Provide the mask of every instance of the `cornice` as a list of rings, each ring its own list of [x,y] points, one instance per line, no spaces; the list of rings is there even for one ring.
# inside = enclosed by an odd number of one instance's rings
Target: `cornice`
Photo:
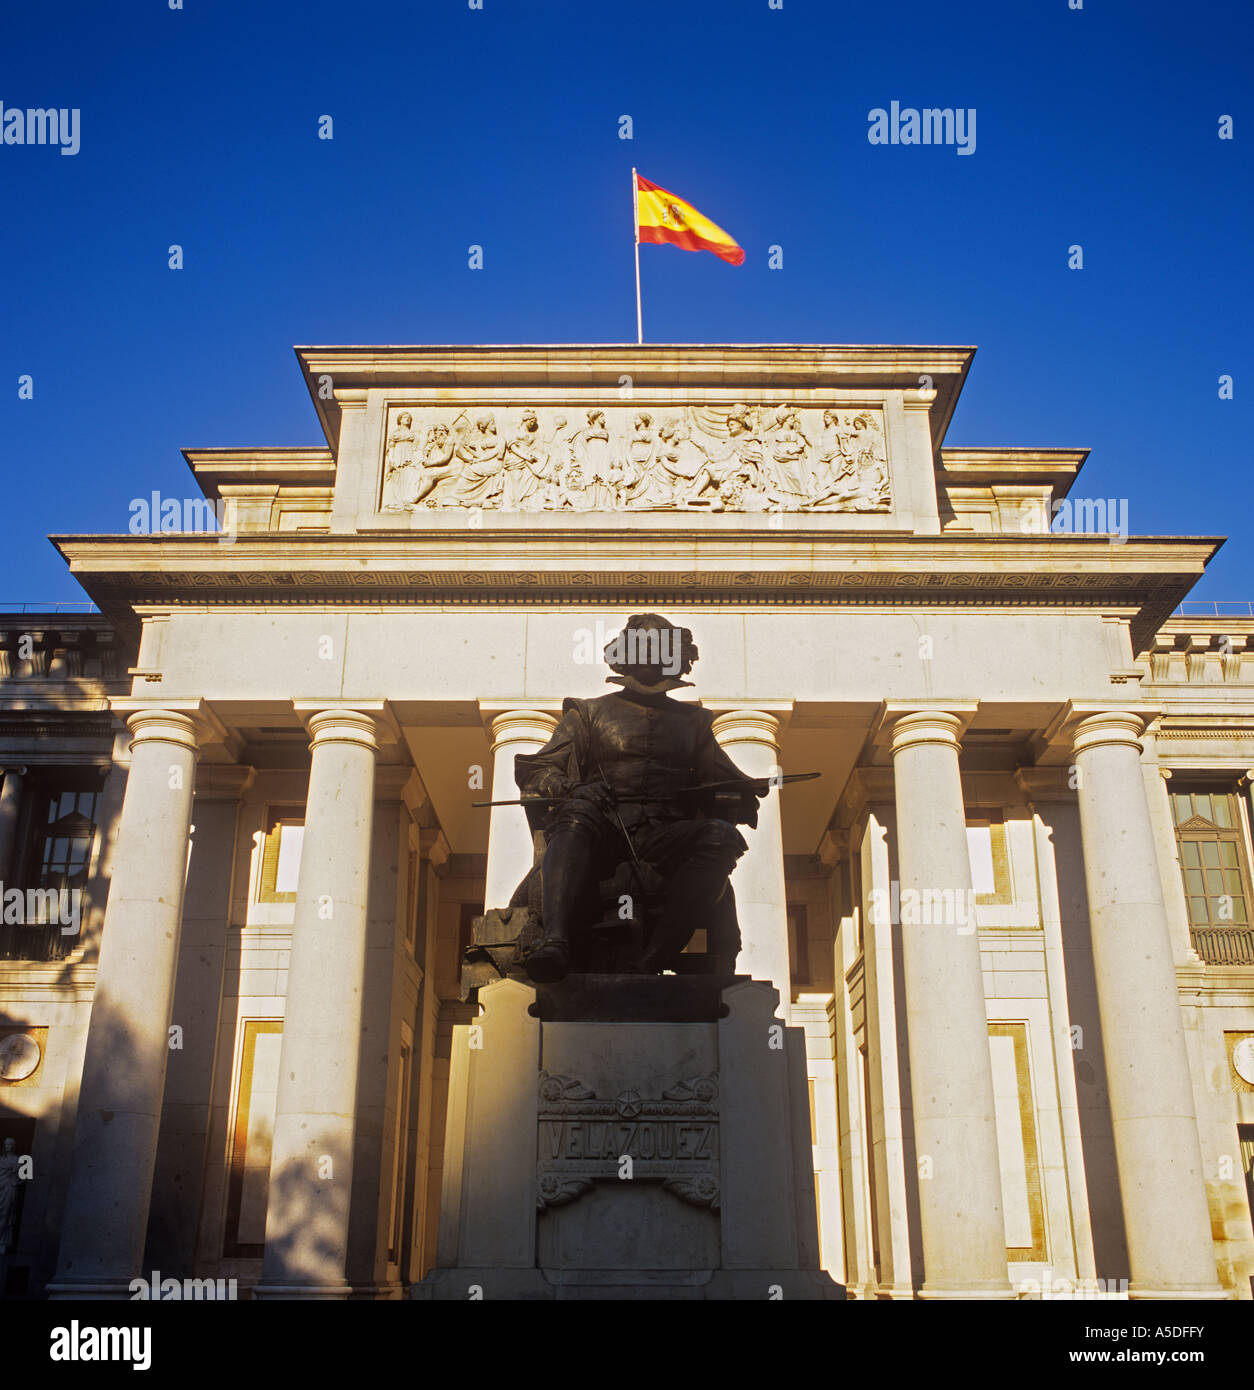
[[[1060,588],[1082,588],[1094,577],[1128,590],[1155,577],[1195,580],[1223,540],[1215,537],[1144,537],[1114,545],[1104,536],[1072,536],[837,533],[825,528],[779,530],[760,525],[716,532],[698,528],[638,531],[609,527],[564,532],[551,527],[469,528],[463,525],[413,532],[241,534],[224,547],[216,535],[169,534],[148,536],[60,534],[49,537],[77,576],[129,573],[137,582],[147,575],[182,572],[200,586],[235,585],[243,572],[310,575],[349,566],[360,578],[382,571],[469,573],[484,565],[495,574],[515,569],[535,575],[615,570],[665,572],[678,563],[700,564],[699,580],[722,564],[729,573],[759,576],[788,572],[860,585],[870,576],[905,571],[909,584],[944,587],[950,578],[964,575],[973,587],[1026,587],[1037,578]]]
[[[975,352],[971,346],[784,344],[555,344],[521,345],[297,346],[295,351],[328,442],[336,448],[340,423],[340,404],[319,387],[329,378],[337,396],[346,389],[378,387],[427,387],[475,389],[528,385],[587,387],[605,384],[620,388],[622,375],[630,377],[634,388],[660,387],[681,390],[706,386],[741,386],[753,396],[779,388],[875,387],[918,391],[921,377],[930,378],[937,397],[929,410],[933,442],[939,448]]]
[[[694,606],[732,602],[789,606],[857,606],[1096,607],[1117,609],[1131,617],[1134,642],[1155,631],[1195,581],[1218,543],[1210,538],[1142,538],[1113,547],[1105,537],[979,536],[874,536],[760,529],[714,534],[694,529],[639,535],[606,528],[569,534],[542,527],[496,532],[449,528],[415,534],[244,534],[229,548],[212,536],[53,536],[80,584],[115,622],[133,629],[136,605],[262,603],[269,606],[483,604],[649,601]]]
[[[272,485],[277,487],[333,485],[337,466],[329,447],[315,445],[302,447],[270,448],[184,448],[181,453],[208,498],[222,496],[221,488],[235,484],[248,484],[254,486]]]
[[[1090,453],[1086,448],[958,447],[946,447],[939,451],[936,477],[943,487],[985,487],[1035,483],[1050,486],[1056,499],[1065,496]]]

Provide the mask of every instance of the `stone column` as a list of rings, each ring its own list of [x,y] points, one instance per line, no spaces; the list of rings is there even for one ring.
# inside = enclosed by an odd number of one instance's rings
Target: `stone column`
[[[774,985],[779,994],[782,1019],[790,1020],[792,996],[779,788],[773,789],[759,802],[758,827],[742,831],[749,847],[731,875],[743,947],[735,965],[737,972]],[[779,769],[778,718],[764,711],[743,708],[717,716],[713,724],[714,737],[737,765],[751,777],[767,777]]]
[[[15,860],[16,838],[26,768],[22,766],[6,766],[3,770],[3,784],[0,788],[0,884],[8,886]]]
[[[521,807],[496,807],[490,811],[488,852],[485,885],[485,909],[504,907],[533,862],[532,835]],[[517,754],[536,752],[546,744],[558,721],[553,715],[532,709],[519,708],[496,713],[491,722],[493,764],[490,800],[508,800],[520,796],[514,777],[514,759]]]
[[[271,1160],[262,1279],[256,1295],[274,1298],[346,1298],[351,1291],[345,1275],[347,1253],[361,1031],[376,754],[376,721],[369,715],[347,707],[318,711],[307,718],[312,756],[302,853],[298,876]]]
[[[916,1151],[920,1168],[918,1185],[925,1282],[919,1297],[938,1299],[1010,1299],[990,1050],[959,767],[961,717],[947,711],[905,713],[892,729],[901,903],[901,935]]]
[[[1081,720],[1074,740],[1082,840],[1096,982],[1131,1277],[1129,1297],[1143,1299],[1226,1298],[1218,1283],[1196,1114],[1170,936],[1140,760],[1143,720],[1134,713],[1113,710]]]
[[[57,1273],[48,1291],[51,1298],[129,1298],[128,1283],[141,1274],[164,1087],[184,891],[197,744],[196,727],[189,716],[159,708],[130,714],[131,760],[112,872],[75,1123],[74,1156],[64,1212]]]
[[[212,1112],[225,961],[229,929],[237,826],[241,798],[256,774],[253,767],[202,763],[198,770],[193,811],[194,818],[171,1023],[180,1029],[176,1047],[170,1047],[163,1102],[163,1117],[152,1186],[147,1253],[152,1267],[179,1276],[192,1274]]]

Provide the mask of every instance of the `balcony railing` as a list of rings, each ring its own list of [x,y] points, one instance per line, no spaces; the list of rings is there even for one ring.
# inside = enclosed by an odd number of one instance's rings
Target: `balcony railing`
[[[1254,616],[1254,600],[1188,600],[1181,603],[1174,612],[1174,616],[1187,617],[1247,617]]]
[[[1206,964],[1228,966],[1254,966],[1254,927],[1244,926],[1190,928],[1194,948]]]
[[[47,602],[12,601],[0,601],[0,615],[9,614],[91,614],[99,611],[94,603],[86,601]]]

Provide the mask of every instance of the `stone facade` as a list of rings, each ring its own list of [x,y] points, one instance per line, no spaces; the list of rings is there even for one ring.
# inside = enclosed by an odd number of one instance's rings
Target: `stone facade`
[[[1141,1298],[1251,1297],[1254,1003],[1249,776],[1254,768],[1254,616],[1174,616],[1219,542],[1050,531],[1085,458],[1084,450],[949,448],[944,438],[973,353],[965,347],[298,348],[326,447],[185,451],[199,487],[225,516],[225,533],[54,538],[98,612],[0,617],[0,874],[5,887],[0,989],[0,1134],[29,1165],[0,1160],[0,1264],[7,1296],[121,1297],[138,1276],[234,1278],[249,1297],[397,1298],[426,1278],[461,1239],[448,1174],[464,1162],[472,1006],[458,1002],[457,963],[472,918],[520,879],[532,850],[521,812],[471,803],[512,794],[513,756],[542,746],[566,696],[604,693],[600,648],[630,612],[654,610],[690,627],[702,652],[689,694],[717,713],[716,735],[746,772],[820,770],[822,777],[771,795],[734,878],[744,942],[740,971],[779,990],[779,1018],[808,1071],[818,1262],[854,1298],[1005,1298],[1101,1291]],[[492,1238],[551,1246],[591,1239],[551,1173],[545,1214],[531,1174],[525,1224]],[[657,1195],[703,1235],[715,1164]],[[591,1095],[526,1093],[525,1127],[599,1103]],[[636,1090],[652,1106],[704,1074],[697,1066]],[[715,1296],[769,1297],[740,1277]],[[67,890],[32,906],[31,888]],[[748,1228],[723,1219],[725,1244]]]

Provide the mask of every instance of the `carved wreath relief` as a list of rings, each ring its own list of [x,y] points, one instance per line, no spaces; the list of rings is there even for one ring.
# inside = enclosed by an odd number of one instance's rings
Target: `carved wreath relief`
[[[497,509],[505,512],[647,510],[884,512],[891,506],[882,414],[878,409],[847,409],[737,404],[576,410],[551,407],[471,410],[391,408],[388,415],[383,462],[383,511],[455,508]]]

